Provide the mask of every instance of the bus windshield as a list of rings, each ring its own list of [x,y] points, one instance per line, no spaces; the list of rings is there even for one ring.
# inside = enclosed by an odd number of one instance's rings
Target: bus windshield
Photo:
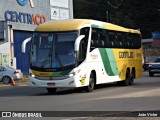
[[[78,32],[68,32],[50,33],[44,33],[36,32],[38,33],[34,33],[32,40],[31,51],[31,55],[30,59],[31,63],[31,67],[34,67],[42,69],[46,68],[55,69],[62,69],[64,70],[65,68],[72,67],[72,69],[75,65],[76,61],[74,49],[74,44],[76,39],[78,35]]]

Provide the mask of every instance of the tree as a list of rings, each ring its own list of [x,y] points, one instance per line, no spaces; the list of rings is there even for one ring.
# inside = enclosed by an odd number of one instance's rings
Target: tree
[[[129,28],[138,29],[140,29],[141,30],[143,38],[149,38],[151,37],[151,33],[155,31],[160,31],[160,21],[159,23],[160,17],[160,4],[159,0],[138,0],[140,1],[132,0],[123,0],[121,4],[119,6],[118,2],[122,1],[120,0],[74,0],[74,18],[80,18],[93,19],[97,20],[104,21],[106,22],[109,18],[110,21],[109,22]],[[109,5],[107,1],[109,1],[110,4]],[[118,4],[118,8],[117,6]]]

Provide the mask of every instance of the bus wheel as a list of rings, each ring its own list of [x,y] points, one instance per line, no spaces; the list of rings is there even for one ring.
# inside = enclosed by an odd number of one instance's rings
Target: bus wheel
[[[48,93],[50,94],[54,94],[56,92],[57,88],[47,88]]]
[[[90,92],[92,92],[94,90],[95,84],[95,77],[93,73],[90,74],[89,85],[85,87],[85,91]]]
[[[128,69],[126,73],[126,78],[123,82],[124,87],[125,86],[128,86],[130,82],[130,73]]]
[[[132,85],[133,85],[135,76],[135,74],[133,70],[132,73],[130,75],[130,79],[129,84]]]

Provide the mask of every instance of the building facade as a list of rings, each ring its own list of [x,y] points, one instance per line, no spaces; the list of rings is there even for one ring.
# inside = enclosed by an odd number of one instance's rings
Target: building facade
[[[23,41],[27,38],[32,36],[34,29],[39,25],[47,21],[51,20],[72,19],[73,17],[73,1],[71,0],[1,0],[0,3],[0,55],[0,65],[7,65],[13,67],[17,69],[21,69],[24,73],[28,73],[29,69],[29,52],[30,48],[28,43],[27,47],[27,51],[24,55],[21,51],[21,46]]]
[[[143,55],[145,59],[144,61],[147,62],[151,62],[154,58],[159,57],[160,57],[160,32],[153,32],[152,34],[152,38],[148,39],[143,39],[142,41],[143,51]]]

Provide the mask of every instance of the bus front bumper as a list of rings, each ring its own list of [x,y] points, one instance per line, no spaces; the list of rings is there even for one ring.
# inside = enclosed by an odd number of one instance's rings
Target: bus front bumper
[[[29,83],[31,87],[38,87],[53,88],[62,88],[67,87],[71,88],[80,87],[82,86],[80,80],[80,78],[71,77],[66,79],[60,80],[40,80],[33,77],[30,77],[30,79]]]

